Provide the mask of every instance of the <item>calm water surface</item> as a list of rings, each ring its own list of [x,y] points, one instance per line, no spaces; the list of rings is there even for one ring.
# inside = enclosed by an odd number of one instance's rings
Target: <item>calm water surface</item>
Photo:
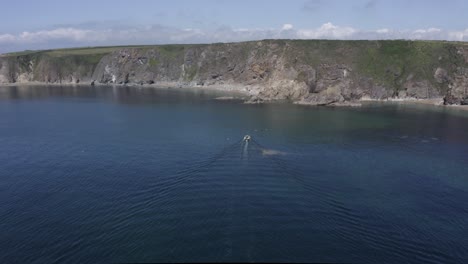
[[[97,262],[263,261],[391,263],[468,263],[468,113],[436,107],[376,104],[358,108],[314,108],[283,104],[265,105],[245,105],[238,101],[221,101],[212,99],[222,94],[214,92],[101,87],[0,87],[0,261],[49,263],[57,261],[70,263]],[[252,134],[253,140],[247,144],[240,142],[245,134]]]

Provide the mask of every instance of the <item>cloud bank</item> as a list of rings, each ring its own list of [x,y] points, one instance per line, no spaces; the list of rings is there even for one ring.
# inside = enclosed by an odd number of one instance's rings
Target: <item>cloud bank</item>
[[[194,28],[183,29],[159,25],[112,28],[107,29],[100,27],[89,28],[68,26],[30,32],[26,31],[16,34],[0,34],[0,52],[6,52],[30,49],[44,49],[65,47],[113,45],[163,44],[180,43],[198,43],[231,42],[265,39],[334,39],[351,40],[368,39],[372,40],[381,39],[441,40],[460,41],[468,41],[468,28],[464,30],[444,30],[436,28],[430,28],[414,30],[394,30],[385,28],[373,30],[361,30],[351,27],[335,25],[331,23],[326,23],[316,28],[296,28],[291,24],[287,23],[278,28],[263,29],[250,28],[244,29],[240,28],[222,27],[212,30],[205,30]]]

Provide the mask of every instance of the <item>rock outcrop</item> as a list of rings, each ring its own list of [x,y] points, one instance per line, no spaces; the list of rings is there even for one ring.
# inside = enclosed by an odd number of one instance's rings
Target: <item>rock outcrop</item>
[[[341,41],[319,40],[265,40],[248,42],[201,45],[171,45],[128,47],[110,47],[56,50],[5,54],[0,57],[0,83],[36,83],[100,84],[165,85],[195,87],[214,87],[244,91],[252,96],[251,103],[255,103],[274,100],[289,100],[303,104],[318,105],[332,105],[368,99],[412,98],[417,99],[444,98],[445,104],[468,104],[468,44],[448,42],[404,41]]]

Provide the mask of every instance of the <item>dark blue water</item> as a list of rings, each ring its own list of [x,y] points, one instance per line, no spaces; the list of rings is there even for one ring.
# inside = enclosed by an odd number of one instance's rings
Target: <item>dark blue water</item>
[[[468,112],[433,107],[378,104],[357,108],[314,108],[283,104],[263,105],[246,105],[238,101],[212,100],[221,94],[214,92],[100,87],[0,87],[0,262],[48,262],[117,262],[246,261],[396,263],[468,263]],[[247,144],[240,141],[246,133],[254,139]]]

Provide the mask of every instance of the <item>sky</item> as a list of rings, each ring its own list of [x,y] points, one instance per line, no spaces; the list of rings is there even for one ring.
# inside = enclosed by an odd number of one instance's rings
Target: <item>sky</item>
[[[188,43],[236,42],[240,41],[279,38],[298,39],[415,39],[468,41],[468,1],[464,0],[284,0],[151,0],[40,0],[0,0],[1,13],[0,34],[0,53],[33,49],[43,49],[86,46]]]

